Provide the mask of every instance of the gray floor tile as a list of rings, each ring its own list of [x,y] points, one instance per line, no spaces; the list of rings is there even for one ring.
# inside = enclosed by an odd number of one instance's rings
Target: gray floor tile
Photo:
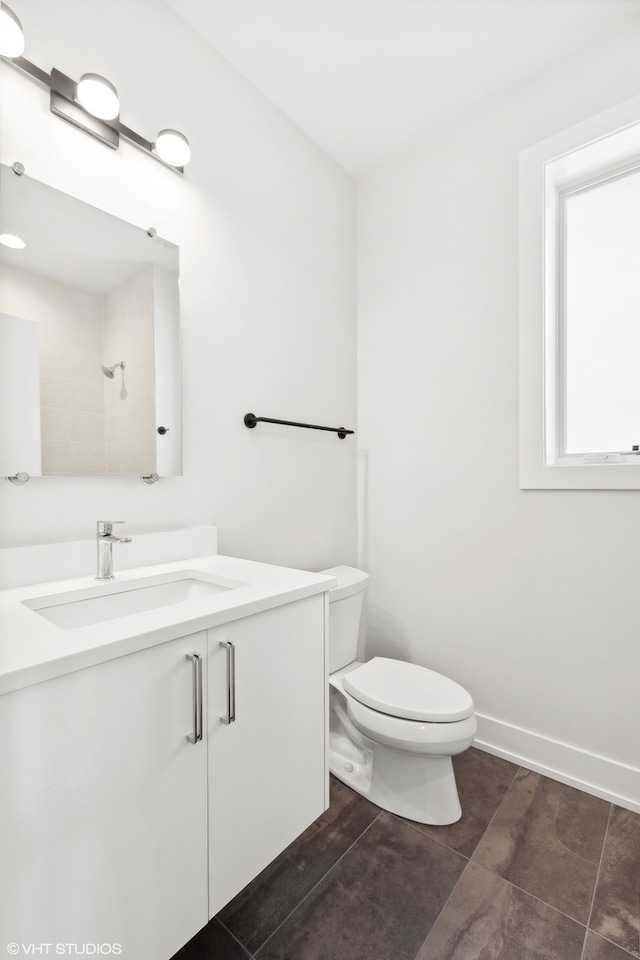
[[[614,944],[604,939],[591,931],[589,931],[582,960],[629,960],[632,955]]]
[[[250,955],[215,918],[173,956],[172,960],[249,960]]]
[[[636,957],[640,957],[640,815],[614,805],[607,833],[590,924],[591,928]]]
[[[580,960],[585,933],[583,926],[476,864],[470,863],[418,955],[417,960]]]
[[[467,863],[459,854],[421,834],[406,822],[383,812],[362,837],[257,954],[258,960],[407,960],[413,960]]]
[[[344,854],[380,813],[380,809],[332,777],[330,808],[224,908],[218,916],[251,953],[255,952]]]
[[[173,960],[250,960],[255,953],[256,960],[631,960],[638,957],[638,908],[640,816],[473,748],[453,760],[464,814],[460,822],[447,828],[413,824],[382,811],[333,778],[331,808],[224,909],[210,924],[177,954]],[[591,931],[584,930],[592,898]]]
[[[522,768],[506,794],[496,814],[473,855],[473,860],[583,924],[587,924],[610,808],[607,802]]]

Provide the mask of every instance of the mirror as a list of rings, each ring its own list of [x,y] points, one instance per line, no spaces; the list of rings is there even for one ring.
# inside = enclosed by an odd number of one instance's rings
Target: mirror
[[[23,471],[33,475],[168,476],[181,474],[181,434],[178,269],[179,253],[176,245],[27,176],[15,165],[0,167],[0,233],[20,237],[25,247],[18,249],[0,244],[0,476],[13,476]]]

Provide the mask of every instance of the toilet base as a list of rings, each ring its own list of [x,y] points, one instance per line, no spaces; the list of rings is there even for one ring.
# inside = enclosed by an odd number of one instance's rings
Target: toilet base
[[[331,732],[329,762],[331,774],[381,808],[409,820],[430,825],[447,825],[458,821],[462,815],[451,756],[428,757],[405,753],[393,748],[374,743],[361,736],[359,746],[341,733]]]
[[[366,748],[360,748],[346,737],[339,734],[331,733],[329,755],[329,768],[331,773],[351,788],[365,797],[369,797],[371,789],[373,752]]]

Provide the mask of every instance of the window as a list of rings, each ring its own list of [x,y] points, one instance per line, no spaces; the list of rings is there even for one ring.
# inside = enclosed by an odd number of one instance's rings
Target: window
[[[640,488],[640,98],[523,152],[520,169],[520,479],[521,488]]]
[[[558,334],[562,341],[564,362],[558,372],[560,379],[558,402],[558,456],[625,455],[640,444],[640,170],[635,168],[563,192],[560,224],[562,243],[560,247],[562,296],[559,300]]]

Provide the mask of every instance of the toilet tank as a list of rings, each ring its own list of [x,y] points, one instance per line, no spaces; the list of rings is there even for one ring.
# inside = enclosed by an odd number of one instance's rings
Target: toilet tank
[[[337,586],[329,590],[329,630],[330,660],[329,670],[331,674],[356,659],[360,621],[363,602],[369,579],[369,575],[364,571],[348,566],[343,565],[320,571],[323,574],[335,577],[337,581]]]

